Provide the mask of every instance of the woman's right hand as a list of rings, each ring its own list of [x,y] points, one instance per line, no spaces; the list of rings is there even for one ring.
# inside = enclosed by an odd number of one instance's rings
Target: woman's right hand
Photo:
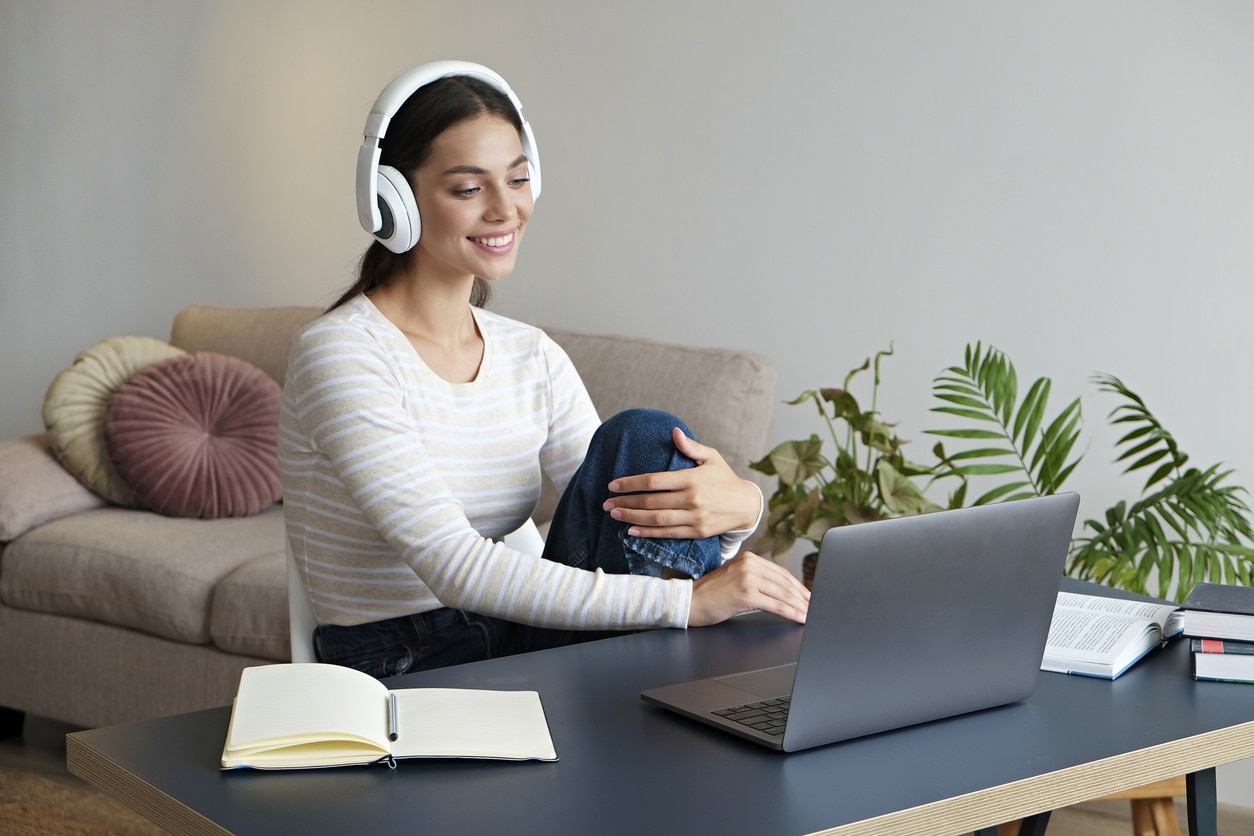
[[[805,623],[811,593],[792,573],[778,564],[750,552],[746,552],[694,581],[688,624],[691,627],[716,624],[741,613],[757,610],[774,614],[799,623]]]

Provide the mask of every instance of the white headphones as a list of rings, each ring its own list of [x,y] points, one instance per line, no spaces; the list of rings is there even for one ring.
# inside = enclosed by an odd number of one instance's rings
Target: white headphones
[[[398,76],[381,92],[368,117],[357,162],[356,193],[359,220],[364,229],[394,253],[405,253],[417,245],[421,232],[421,223],[414,194],[404,174],[393,167],[379,165],[380,151],[379,140],[384,137],[390,121],[402,104],[421,87],[448,76],[469,76],[484,82],[507,96],[517,112],[522,124],[522,147],[527,160],[532,198],[538,198],[541,191],[541,170],[534,135],[524,116],[521,102],[501,76],[485,66],[461,61],[439,61],[416,67]]]

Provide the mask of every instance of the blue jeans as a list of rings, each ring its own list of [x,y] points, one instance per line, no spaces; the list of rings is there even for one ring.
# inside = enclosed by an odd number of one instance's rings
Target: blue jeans
[[[657,410],[633,409],[611,417],[595,432],[584,460],[559,501],[545,545],[544,558],[588,570],[600,569],[608,573],[660,576],[669,569],[696,578],[722,564],[720,539],[653,539],[629,536],[627,524],[614,520],[601,506],[609,498],[608,483],[618,477],[694,467],[695,463],[676,449],[670,432],[677,426],[692,437],[687,427],[674,416]],[[612,631],[577,631],[534,627],[455,609],[442,609],[349,627],[321,624],[314,632],[315,651],[320,661],[341,664],[383,677],[544,649],[617,634]]]

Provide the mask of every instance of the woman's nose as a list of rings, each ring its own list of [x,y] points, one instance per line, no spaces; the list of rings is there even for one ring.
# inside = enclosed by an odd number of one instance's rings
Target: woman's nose
[[[494,189],[485,207],[485,219],[496,221],[511,219],[518,214],[518,208],[514,199],[514,194],[508,190]]]

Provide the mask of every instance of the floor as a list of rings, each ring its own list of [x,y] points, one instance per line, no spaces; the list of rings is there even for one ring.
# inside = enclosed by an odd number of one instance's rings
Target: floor
[[[28,717],[24,726],[23,735],[19,737],[0,739],[0,766],[21,770],[72,785],[82,786],[83,782],[68,772],[65,763],[65,734],[78,729],[75,727],[40,718]]]
[[[84,786],[82,782],[65,769],[64,735],[75,727],[40,718],[28,717],[22,737],[0,740],[0,766],[20,769],[72,785]],[[1048,829],[1048,836],[1138,836],[1132,831],[1128,801],[1092,802],[1053,812]],[[1254,836],[1254,810],[1221,805],[1218,816],[1220,836]],[[1187,833],[1183,799],[1176,805],[1181,831]]]

